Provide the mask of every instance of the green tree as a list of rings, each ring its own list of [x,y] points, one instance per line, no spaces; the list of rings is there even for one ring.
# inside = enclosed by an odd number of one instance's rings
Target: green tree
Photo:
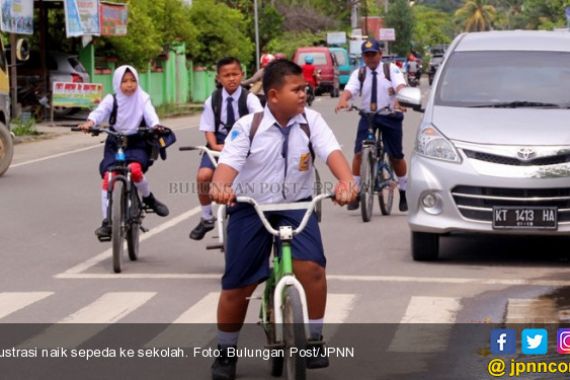
[[[463,30],[468,32],[479,31],[484,31],[491,30],[496,16],[496,10],[494,6],[490,5],[488,0],[466,0],[463,6],[455,12],[455,16],[458,23],[463,26]]]
[[[385,17],[386,27],[395,29],[396,35],[396,41],[391,44],[391,50],[400,55],[406,55],[412,47],[412,37],[415,21],[411,8],[407,0],[395,0],[390,2],[387,15]]]
[[[552,29],[556,27],[564,27],[566,23],[565,14],[565,8],[570,5],[567,0],[524,0],[522,7],[525,27],[529,29]]]
[[[326,38],[325,33],[316,34],[311,32],[285,32],[283,35],[272,40],[267,46],[269,51],[274,52],[281,52],[291,59],[297,47],[312,46],[317,44]]]
[[[233,9],[222,3],[218,3],[213,0],[195,0],[190,10],[188,21],[196,27],[197,31],[196,39],[187,48],[190,55],[195,63],[205,65],[212,65],[219,59],[228,55],[238,57],[245,65],[251,61],[254,48],[254,44],[248,37],[246,20],[243,15],[239,10]]]
[[[415,5],[412,9],[414,14],[415,22],[413,33],[413,41],[414,49],[423,56],[427,47],[439,44],[449,44],[454,36],[452,16],[448,13],[440,11],[434,8],[421,5]]]

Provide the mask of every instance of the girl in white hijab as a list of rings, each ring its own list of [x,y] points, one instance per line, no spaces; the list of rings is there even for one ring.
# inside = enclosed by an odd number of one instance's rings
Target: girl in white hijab
[[[144,174],[152,163],[147,145],[143,139],[136,135],[140,126],[145,125],[154,128],[159,127],[159,119],[149,96],[139,85],[138,73],[132,66],[124,65],[116,69],[113,76],[113,83],[114,95],[108,94],[94,111],[90,113],[86,122],[79,127],[87,133],[92,126],[99,125],[109,119],[116,106],[116,113],[115,121],[111,128],[120,133],[131,136],[125,154],[131,170],[131,177],[143,198],[143,202],[159,216],[167,216],[169,212],[167,206],[157,200],[150,191],[148,182]],[[100,173],[103,179],[101,202],[103,217],[102,225],[94,232],[99,239],[107,239],[111,233],[111,227],[107,217],[108,193],[108,168],[114,164],[118,147],[114,137],[108,136],[105,145],[104,157],[100,165]]]

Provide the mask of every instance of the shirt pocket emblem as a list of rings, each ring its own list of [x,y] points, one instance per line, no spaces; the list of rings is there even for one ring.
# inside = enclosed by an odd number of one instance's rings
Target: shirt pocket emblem
[[[299,171],[302,172],[308,171],[310,167],[310,159],[311,157],[310,152],[305,153],[301,154],[299,162]]]

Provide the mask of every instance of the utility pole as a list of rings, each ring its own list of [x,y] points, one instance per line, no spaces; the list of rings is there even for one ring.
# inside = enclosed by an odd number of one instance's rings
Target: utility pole
[[[256,54],[256,71],[259,70],[260,60],[260,55],[259,36],[258,15],[258,9],[257,0],[254,0],[254,14],[255,34]]]
[[[353,1],[351,4],[351,25],[352,29],[354,29],[358,28],[358,3],[357,1]]]
[[[384,20],[385,22],[388,11],[389,0],[384,0]],[[387,41],[385,41],[385,46],[386,54],[389,54],[389,42]],[[383,21],[383,27],[386,27],[385,23]]]

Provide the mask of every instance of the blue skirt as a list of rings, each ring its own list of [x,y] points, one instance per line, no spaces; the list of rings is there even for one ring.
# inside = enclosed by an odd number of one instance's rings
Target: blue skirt
[[[141,166],[144,173],[154,162],[151,160],[149,147],[146,141],[141,138],[133,137],[129,142],[127,147],[124,152],[128,163],[136,162],[142,165]],[[114,136],[108,136],[105,142],[104,151],[104,156],[99,166],[99,171],[102,178],[103,178],[109,167],[113,166],[116,163],[115,156],[118,150],[118,145]]]

